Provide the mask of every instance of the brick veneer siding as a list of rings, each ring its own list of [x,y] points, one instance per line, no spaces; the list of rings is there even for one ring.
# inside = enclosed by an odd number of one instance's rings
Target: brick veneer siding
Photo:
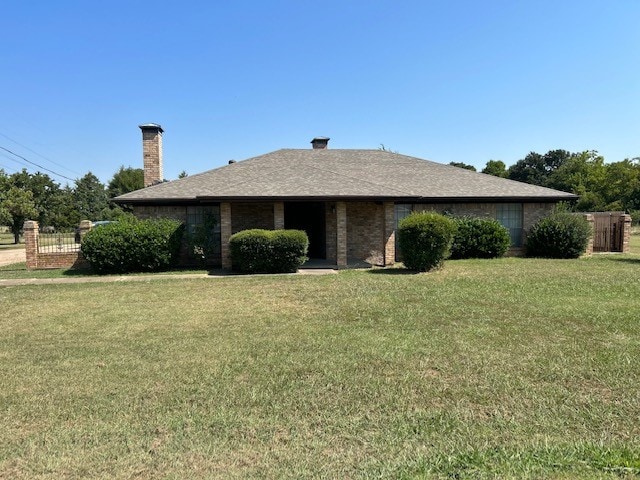
[[[344,202],[340,201],[336,203],[336,265],[339,267],[345,267],[348,263],[348,252],[347,243],[348,233],[347,204]]]
[[[346,204],[347,214],[347,257],[349,262],[360,262],[364,261],[370,264],[377,265],[385,265],[385,260],[384,246],[386,242],[384,241],[385,223],[383,204],[372,202],[350,202]]]
[[[384,246],[384,265],[394,265],[396,255],[395,244],[396,235],[395,228],[395,204],[392,202],[386,202],[383,204],[384,220],[384,234],[383,238]]]
[[[274,229],[274,202],[266,203],[231,203],[231,213],[232,233],[236,233],[243,230],[250,229],[266,229],[270,230]]]
[[[187,206],[133,206],[133,213],[138,219],[167,218],[176,220],[186,224],[187,218]]]
[[[326,260],[333,264],[337,264],[337,224],[336,203],[330,202],[325,203],[325,223],[326,245]]]

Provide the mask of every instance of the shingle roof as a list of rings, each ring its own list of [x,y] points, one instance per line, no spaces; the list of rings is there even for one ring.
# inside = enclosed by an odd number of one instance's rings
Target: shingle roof
[[[489,199],[550,201],[577,198],[573,194],[487,175],[452,166],[380,150],[315,149],[283,149],[181,179],[152,186],[116,197],[115,201],[119,203],[143,202],[147,203],[198,200],[264,199],[345,198],[440,200],[474,200]]]

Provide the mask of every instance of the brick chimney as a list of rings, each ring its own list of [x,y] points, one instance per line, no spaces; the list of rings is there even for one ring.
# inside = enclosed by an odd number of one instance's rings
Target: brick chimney
[[[144,180],[144,186],[146,187],[163,182],[162,140],[163,128],[157,124],[149,123],[138,126],[142,130],[143,144],[143,158]]]
[[[330,139],[329,137],[315,137],[310,143],[312,144],[312,148],[315,149],[327,149],[328,147],[328,143]]]

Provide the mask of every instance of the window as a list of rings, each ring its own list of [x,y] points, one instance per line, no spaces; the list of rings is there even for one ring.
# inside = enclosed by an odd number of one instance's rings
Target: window
[[[523,211],[522,204],[498,204],[496,210],[496,219],[504,226],[508,229],[511,239],[511,245],[514,247],[522,247],[523,221]]]
[[[188,236],[198,243],[203,243],[206,250],[209,255],[219,256],[221,252],[220,217],[220,210],[218,205],[209,205],[205,206],[187,206],[187,211],[186,232]]]

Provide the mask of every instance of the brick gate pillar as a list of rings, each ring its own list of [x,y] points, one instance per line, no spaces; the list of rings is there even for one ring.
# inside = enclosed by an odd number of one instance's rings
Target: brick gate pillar
[[[589,224],[591,228],[591,235],[588,242],[586,250],[584,255],[588,256],[593,254],[594,244],[594,236],[595,232],[594,221],[594,217],[592,214],[586,213],[582,214]]]
[[[621,249],[622,253],[630,253],[630,244],[631,232],[632,220],[630,215],[625,214],[620,216],[620,224],[622,228],[622,242]]]
[[[274,202],[273,208],[274,220],[274,229],[278,230],[285,228],[284,211],[284,202]]]
[[[395,249],[395,206],[394,202],[383,202],[384,216],[384,265],[394,265],[396,256]]]
[[[336,225],[337,229],[336,236],[336,246],[337,254],[336,263],[339,268],[347,266],[347,221],[346,202],[336,202]]]
[[[229,246],[229,240],[231,236],[232,229],[231,212],[231,204],[228,202],[222,202],[220,205],[220,216],[221,238],[221,261],[223,269],[231,269],[232,267]]]
[[[26,221],[23,225],[23,236],[25,244],[26,264],[27,269],[36,269],[38,265],[38,247],[39,227],[37,221]]]

